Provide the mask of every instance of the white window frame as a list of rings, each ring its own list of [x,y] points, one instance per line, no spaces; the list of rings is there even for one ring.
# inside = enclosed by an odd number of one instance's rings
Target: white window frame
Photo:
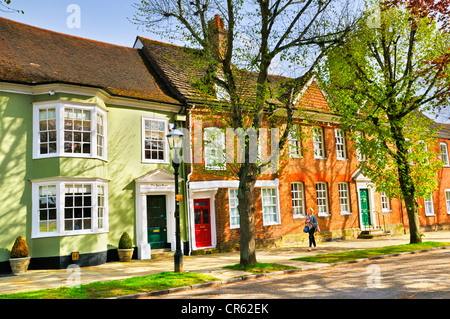
[[[142,163],[153,163],[168,164],[169,162],[169,148],[167,139],[168,129],[168,119],[157,118],[151,117],[147,117],[143,116],[141,122],[141,141],[142,159]],[[145,125],[146,121],[150,121],[161,122],[164,124],[164,137],[163,139],[164,145],[163,147],[164,157],[161,161],[161,159],[147,159],[145,156],[146,148],[145,150],[146,134],[146,130]]]
[[[331,215],[329,209],[329,201],[328,186],[326,182],[317,182],[316,185],[316,201],[318,209],[318,216],[321,216],[326,217]],[[318,195],[322,195],[325,194],[325,196],[320,196]],[[324,208],[326,209],[321,209]]]
[[[213,127],[208,127],[204,129],[203,141],[204,139],[204,156],[205,168],[209,170],[226,170],[226,157],[225,146],[226,148],[225,139],[225,132],[219,128]],[[217,153],[213,157],[211,154],[212,150]],[[214,137],[211,142],[211,137]],[[215,162],[218,165],[214,165]]]
[[[280,212],[279,201],[279,195],[278,188],[272,187],[263,187],[265,188],[261,188],[261,208],[263,220],[263,226],[277,225],[281,224]],[[270,215],[275,215],[275,221],[267,222],[266,221],[264,210],[266,206],[274,207],[275,209],[275,213]],[[271,202],[271,204],[269,205],[265,205],[264,191],[268,191],[268,190],[272,191],[276,191],[274,196],[272,193],[270,197],[275,199],[275,202]]]
[[[434,209],[433,196],[431,195],[427,196],[429,197],[424,197],[424,201],[425,215],[428,216],[435,216]]]
[[[381,200],[382,213],[383,212],[389,212],[393,211],[391,209],[390,199],[387,196],[385,192],[380,192]]]
[[[445,192],[446,205],[447,209],[447,214],[450,214],[450,189],[446,189]]]
[[[448,151],[448,147],[446,143],[442,142],[440,144],[440,151],[441,159],[443,162],[445,167],[446,167],[450,166],[449,159]],[[444,146],[444,150],[443,148]]]
[[[336,148],[337,160],[347,160],[347,155],[346,144],[345,135],[342,129],[335,129],[335,140]]]
[[[240,224],[238,206],[238,196],[237,198],[238,192],[237,194],[238,190],[237,188],[229,188],[228,191],[229,205],[230,225],[230,229],[236,229],[240,228]],[[233,223],[233,218],[237,218],[237,223]]]
[[[339,201],[340,205],[341,215],[351,215],[350,196],[349,183],[347,182],[339,182],[338,185]]]
[[[64,179],[55,178],[37,181],[32,181],[32,238],[60,237],[67,236],[105,233],[109,231],[108,202],[108,185],[107,181],[100,179]],[[91,185],[91,229],[65,231],[65,206],[65,189],[66,185],[80,185]],[[54,186],[56,189],[56,230],[52,232],[41,232],[39,225],[40,220],[39,207],[40,196],[39,193],[40,187],[44,187],[47,186]],[[103,205],[100,207],[104,209],[102,220],[102,227],[98,228],[98,186],[104,186]]]
[[[317,126],[313,128],[313,140],[314,158],[317,159],[326,159],[325,148],[324,130],[323,127]]]
[[[290,158],[302,158],[301,151],[301,140],[299,139],[300,135],[299,137],[298,125],[293,125],[288,135],[289,153]]]
[[[94,104],[84,103],[60,102],[38,102],[33,104],[33,159],[38,159],[60,157],[87,158],[95,158],[107,161],[107,113],[105,110]],[[90,153],[68,153],[64,152],[64,134],[65,130],[64,126],[64,112],[65,108],[77,109],[85,111],[90,111],[91,129],[89,132],[91,134]],[[39,110],[54,108],[56,115],[56,153],[40,154],[40,139]],[[103,153],[100,157],[97,152],[97,114],[101,114],[103,117]]]
[[[306,217],[305,196],[304,187],[304,183],[302,182],[292,182],[291,184],[291,188],[292,208],[293,218],[304,218]]]

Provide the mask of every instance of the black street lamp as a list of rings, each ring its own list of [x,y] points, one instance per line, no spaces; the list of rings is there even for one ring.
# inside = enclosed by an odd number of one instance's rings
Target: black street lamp
[[[175,181],[175,215],[176,229],[175,233],[176,237],[176,248],[174,256],[174,271],[178,273],[184,272],[183,267],[183,254],[181,250],[181,240],[180,219],[178,193],[178,178],[179,174],[178,170],[180,165],[179,161],[178,153],[181,148],[184,134],[178,129],[175,122],[174,126],[170,133],[167,136],[168,141],[170,149],[174,150],[174,156],[172,160],[172,165],[174,169]]]

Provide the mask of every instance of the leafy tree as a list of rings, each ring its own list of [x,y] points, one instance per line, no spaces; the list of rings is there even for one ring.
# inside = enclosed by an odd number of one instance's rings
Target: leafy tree
[[[25,14],[23,10],[19,10],[13,9],[10,7],[10,5],[12,1],[10,0],[0,0],[0,11],[3,12],[13,12]]]
[[[437,158],[438,151],[434,137],[438,128],[431,125],[432,121],[421,113],[426,111],[435,112],[449,103],[450,96],[449,85],[448,63],[434,63],[449,53],[450,35],[438,29],[435,22],[427,16],[415,15],[403,7],[381,5],[376,0],[371,7],[380,5],[377,16],[372,20],[374,12],[367,12],[368,20],[362,20],[345,41],[330,53],[320,72],[325,90],[329,93],[335,110],[341,117],[341,123],[349,131],[353,132],[352,136],[359,151],[366,157],[367,161],[361,161],[359,167],[364,175],[370,178],[379,191],[384,191],[390,197],[400,196],[405,202],[410,228],[410,243],[422,242],[419,227],[417,197],[429,197],[437,186],[437,172],[443,164]]]
[[[136,5],[137,11],[134,21],[146,26],[149,30],[158,31],[163,35],[176,37],[201,50],[203,55],[205,73],[201,81],[205,92],[215,86],[226,93],[228,115],[222,118],[230,118],[229,124],[233,130],[255,130],[259,139],[259,129],[277,117],[272,115],[275,109],[284,109],[286,116],[284,120],[286,128],[278,142],[278,149],[282,149],[286,141],[292,125],[293,101],[311,76],[316,65],[323,57],[350,29],[349,25],[352,20],[351,10],[347,1],[315,0],[298,1],[288,0],[264,0],[248,1],[232,0],[222,1],[200,0],[189,1],[177,0],[143,0]],[[250,160],[254,156],[248,135],[245,138],[244,159],[235,170],[239,180],[238,197],[238,209],[240,216],[240,263],[244,266],[257,263],[255,249],[255,204],[253,198],[254,186],[262,170],[270,161],[262,163]],[[273,86],[270,82],[269,70],[276,57],[293,65],[303,63],[303,73],[275,94],[282,103],[271,107],[267,102],[269,97],[273,97]],[[211,41],[213,35],[208,23],[217,13],[224,17],[226,26],[225,40],[223,47],[217,48],[217,44]],[[242,66],[253,73],[245,72],[237,66]],[[207,104],[207,108],[214,109],[213,104]],[[243,88],[248,94],[242,94]]]

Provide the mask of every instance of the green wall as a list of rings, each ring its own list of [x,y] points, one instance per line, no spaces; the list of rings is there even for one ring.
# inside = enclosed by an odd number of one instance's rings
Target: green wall
[[[16,237],[20,235],[26,236],[32,257],[46,257],[67,255],[78,250],[81,254],[99,252],[115,248],[122,233],[126,231],[131,235],[136,245],[135,216],[134,179],[159,168],[172,171],[171,164],[149,164],[141,163],[141,126],[142,116],[161,118],[168,118],[171,123],[173,114],[142,109],[105,105],[97,98],[66,94],[45,95],[35,96],[0,92],[0,218],[1,222],[0,245],[0,262],[8,260],[10,250]],[[109,232],[104,234],[80,235],[31,239],[31,180],[50,177],[73,177],[102,178],[110,181],[108,186]],[[32,102],[63,100],[79,102],[96,103],[107,108],[107,161],[96,159],[62,158],[32,159]],[[185,216],[186,206],[181,204],[180,208],[183,219],[187,220]],[[187,239],[186,228],[182,226],[183,239]]]

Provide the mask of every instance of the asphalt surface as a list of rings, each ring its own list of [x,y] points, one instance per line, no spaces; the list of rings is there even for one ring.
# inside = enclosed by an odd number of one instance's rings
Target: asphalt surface
[[[321,299],[327,298],[338,299],[450,299],[450,250],[435,250],[416,254],[391,257],[315,270],[307,270],[300,273],[277,275],[207,288],[188,290],[156,297],[147,297],[147,298],[170,299],[276,299],[316,298]]]

